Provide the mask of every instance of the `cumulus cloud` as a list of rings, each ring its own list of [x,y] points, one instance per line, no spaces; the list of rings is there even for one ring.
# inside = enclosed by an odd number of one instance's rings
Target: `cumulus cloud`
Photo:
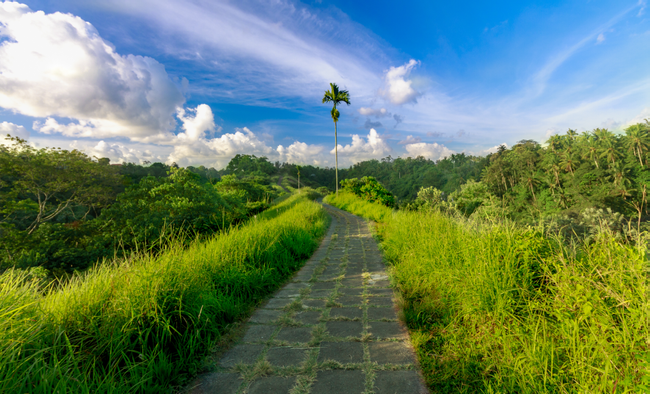
[[[70,148],[83,151],[92,157],[101,158],[109,158],[112,163],[123,163],[128,162],[132,163],[157,162],[162,162],[166,161],[166,155],[160,153],[162,152],[155,153],[148,149],[138,149],[132,146],[128,146],[118,143],[108,143],[102,140],[93,145],[88,141],[79,141],[75,140],[70,144]]]
[[[163,65],[148,57],[117,54],[111,44],[103,40],[91,24],[72,14],[32,12],[27,5],[6,2],[0,4],[0,106],[33,117],[48,117],[47,121],[36,123],[35,129],[47,133],[60,133],[67,136],[82,137],[127,137],[136,141],[154,141],[167,138],[175,127],[174,113],[186,101],[182,93],[169,77]],[[53,117],[63,117],[79,120],[64,124],[60,123]]]
[[[422,94],[413,88],[411,80],[407,80],[413,68],[421,62],[411,59],[407,64],[397,67],[391,67],[386,73],[384,78],[386,84],[385,89],[380,91],[381,95],[395,105],[400,105],[408,103],[413,103],[417,102],[417,98]]]
[[[438,132],[428,132],[425,134],[429,137],[436,138],[442,138],[444,135],[444,133]]]
[[[384,108],[378,109],[376,109],[363,107],[358,110],[358,111],[361,115],[366,116],[373,116],[377,118],[381,118],[392,115]]]
[[[324,157],[323,153],[325,149],[322,145],[311,145],[297,141],[285,148],[281,144],[276,148],[279,156],[279,161],[298,164],[310,164],[316,166],[324,166],[330,163],[328,159]]]
[[[438,160],[452,155],[454,152],[443,145],[435,143],[413,143],[405,146],[408,153],[402,156],[405,157],[413,157],[413,158],[421,156],[431,160]]]
[[[245,127],[243,128],[237,128],[235,133],[226,133],[217,138],[208,139],[201,137],[193,141],[188,140],[184,144],[180,139],[178,144],[174,146],[173,152],[169,155],[168,162],[175,162],[182,166],[193,165],[207,162],[212,166],[219,168],[225,167],[230,160],[237,154],[252,154],[258,156],[271,156],[277,152],[269,146],[249,129]]]
[[[344,146],[338,145],[338,151],[339,157],[345,158],[347,162],[355,163],[365,160],[382,158],[393,150],[390,147],[378,133],[375,129],[371,129],[365,139],[356,134],[352,136],[352,143]],[[330,153],[335,153],[334,148]]]
[[[420,137],[413,137],[412,135],[408,135],[407,138],[399,142],[398,144],[413,144],[422,142]]]
[[[214,120],[214,116],[210,107],[205,104],[200,104],[194,109],[178,109],[177,117],[182,121],[182,128],[185,132],[177,134],[178,143],[182,143],[183,141],[194,142],[205,137],[207,131],[216,132],[216,128]]]
[[[7,134],[11,135],[13,137],[18,137],[22,139],[29,139],[29,132],[24,126],[18,125],[6,121],[1,123],[0,124],[0,142],[3,141]]]
[[[599,44],[605,41],[605,37],[604,33],[601,33],[598,35],[596,40],[598,44]]]

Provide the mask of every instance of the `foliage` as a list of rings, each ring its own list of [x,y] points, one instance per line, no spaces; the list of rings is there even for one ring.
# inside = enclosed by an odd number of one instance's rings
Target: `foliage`
[[[550,238],[538,229],[514,225],[511,221],[487,222],[472,219],[452,218],[434,211],[418,212],[399,212],[381,216],[375,214],[378,206],[348,194],[344,201],[332,197],[326,200],[334,205],[382,222],[378,228],[386,258],[392,266],[393,282],[402,296],[404,316],[426,380],[433,393],[498,393],[646,392],[649,388],[647,375],[650,364],[646,344],[650,333],[647,315],[649,300],[645,242],[637,242],[638,247],[618,242],[607,228],[603,227],[593,241],[567,244],[560,238]],[[609,217],[608,223],[616,223],[615,215],[607,212],[590,212],[592,220]]]
[[[150,244],[161,237],[166,229],[172,228],[177,231],[186,232],[190,235],[203,234],[210,234],[231,223],[232,218],[226,217],[225,212],[232,209],[210,184],[200,184],[200,177],[185,169],[172,167],[169,178],[146,177],[137,184],[131,186],[123,193],[118,196],[116,203],[102,213],[99,220],[106,223],[113,238],[120,240],[130,247]]]
[[[548,216],[566,215],[571,216],[576,215],[588,208],[608,209],[629,217],[636,217],[639,222],[647,213],[647,189],[650,182],[650,170],[648,166],[648,149],[650,142],[650,122],[627,127],[624,134],[615,134],[605,129],[598,129],[580,134],[571,129],[564,135],[555,135],[548,139],[546,148],[529,139],[521,141],[510,149],[503,148],[489,157],[489,164],[483,172],[482,181],[492,193],[502,199],[510,217],[517,220],[532,222]]]
[[[241,172],[256,175],[272,175],[276,173],[276,169],[272,163],[270,163],[266,157],[257,157],[254,155],[246,155],[238,154],[231,159],[225,170],[229,173],[239,175]]]
[[[297,194],[271,210],[275,216],[260,215],[257,219],[219,234],[207,242],[195,242],[188,248],[172,245],[156,256],[146,255],[119,263],[107,263],[74,278],[58,288],[45,291],[25,272],[10,269],[0,276],[0,352],[0,393],[86,393],[165,392],[197,371],[202,358],[233,322],[246,316],[258,302],[278,288],[315,249],[330,221],[318,204],[307,201]]]
[[[374,177],[367,176],[360,179],[354,178],[348,179],[341,181],[341,186],[346,190],[368,201],[379,203],[391,208],[395,206],[395,200],[393,195],[377,181]]]
[[[27,231],[30,235],[44,223],[53,221],[66,214],[86,216],[92,213],[97,214],[100,209],[110,204],[116,198],[115,186],[119,184],[119,178],[113,168],[93,161],[89,157],[77,150],[70,151],[57,149],[37,149],[27,144],[26,140],[8,137],[10,145],[0,145],[0,187],[3,191],[0,195],[0,225]]]

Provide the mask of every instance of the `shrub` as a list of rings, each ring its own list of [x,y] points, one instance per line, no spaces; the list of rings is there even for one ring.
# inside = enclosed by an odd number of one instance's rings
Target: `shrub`
[[[341,181],[341,185],[345,191],[346,190],[370,202],[377,202],[391,208],[395,206],[395,197],[373,177],[367,176],[360,179],[354,178],[348,179]]]

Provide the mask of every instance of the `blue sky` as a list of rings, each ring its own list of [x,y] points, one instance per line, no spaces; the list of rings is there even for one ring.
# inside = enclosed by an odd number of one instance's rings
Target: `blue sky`
[[[550,135],[572,128],[582,131],[604,126],[615,131],[650,117],[650,17],[645,0],[526,2],[522,1],[476,2],[303,1],[111,0],[104,1],[60,0],[0,4],[0,132],[26,137],[33,145],[81,149],[96,157],[110,157],[114,162],[175,161],[182,165],[224,166],[237,152],[264,155],[270,159],[325,166],[333,165],[333,126],[328,106],[320,103],[330,81],[350,91],[352,106],[341,108],[339,127],[339,161],[342,166],[373,158],[422,155],[435,160],[455,152],[485,155],[503,142],[509,146],[524,138],[544,142]]]

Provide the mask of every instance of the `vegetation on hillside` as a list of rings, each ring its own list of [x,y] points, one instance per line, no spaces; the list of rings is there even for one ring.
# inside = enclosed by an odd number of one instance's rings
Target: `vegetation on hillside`
[[[83,270],[103,259],[127,255],[139,250],[155,251],[164,246],[171,237],[190,239],[209,236],[244,221],[267,208],[272,200],[280,194],[271,184],[268,174],[260,170],[260,162],[275,169],[267,160],[256,160],[259,168],[242,172],[240,163],[246,158],[237,157],[221,175],[210,170],[180,168],[156,163],[147,167],[133,165],[111,166],[107,159],[94,160],[81,152],[47,148],[35,149],[22,140],[14,138],[9,145],[0,145],[0,236],[2,243],[0,254],[0,270],[12,267],[53,274],[59,277],[77,270]]]

